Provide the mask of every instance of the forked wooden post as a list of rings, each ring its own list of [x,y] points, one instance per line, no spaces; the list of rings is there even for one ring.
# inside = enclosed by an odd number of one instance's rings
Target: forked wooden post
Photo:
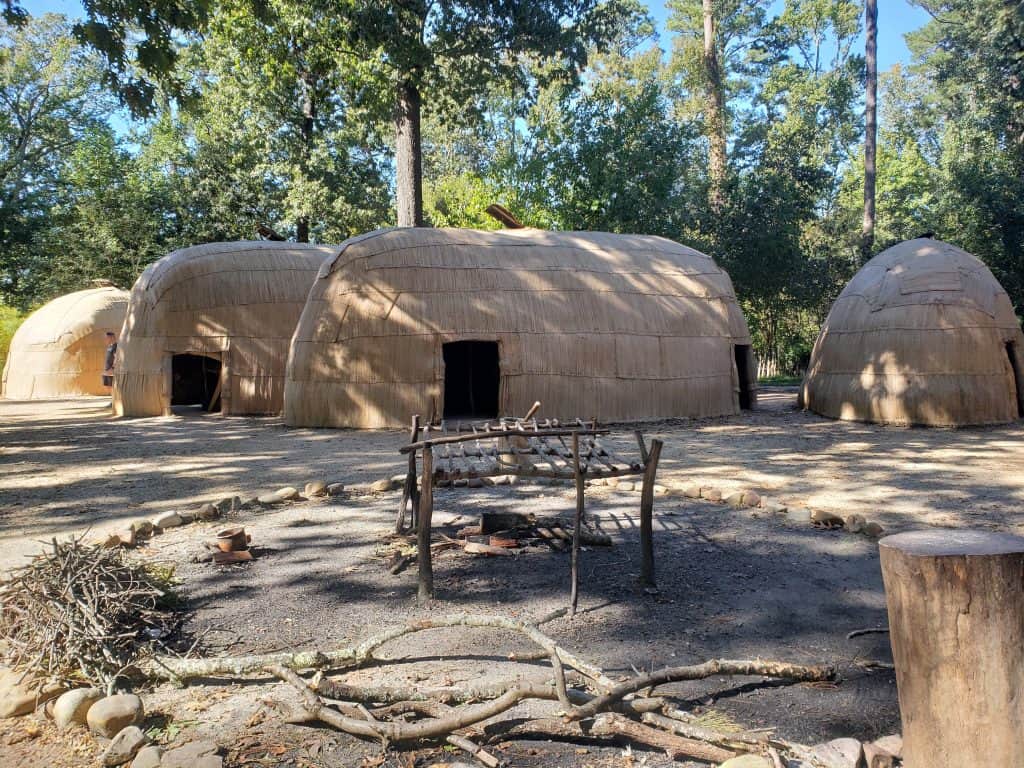
[[[656,587],[653,543],[653,507],[654,487],[659,459],[663,443],[659,440],[653,438],[647,457],[642,484],[640,517],[641,561],[640,584],[646,587]]]
[[[575,615],[578,603],[579,565],[581,527],[584,510],[584,477],[581,467],[579,456],[579,435],[576,431],[572,433],[572,450],[576,496],[576,505],[571,556],[571,613]]]
[[[418,514],[417,541],[418,567],[418,599],[421,603],[428,601],[433,598],[433,579],[431,545],[432,514],[433,500],[433,454],[431,445],[425,445],[423,449],[422,481]]]
[[[399,534],[405,530],[405,517],[407,505],[411,505],[411,525],[414,529],[417,524],[417,512],[419,497],[417,485],[416,451],[410,451],[408,459],[408,468],[397,518],[395,532]],[[413,415],[412,420],[409,443],[415,443],[418,439],[420,427],[420,415]]]
[[[1024,538],[1007,534],[975,531],[926,530],[899,534],[881,539],[879,549],[886,594],[903,729],[903,765],[907,768],[962,768],[968,766],[1020,766],[1024,750]]]

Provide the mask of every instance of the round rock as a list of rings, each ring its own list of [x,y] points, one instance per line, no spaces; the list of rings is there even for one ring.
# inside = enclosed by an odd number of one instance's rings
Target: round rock
[[[120,694],[105,697],[96,702],[88,709],[87,722],[90,730],[96,734],[108,738],[112,738],[125,727],[141,723],[144,716],[143,704],[140,698],[133,694]]]
[[[102,756],[102,762],[104,766],[118,766],[128,762],[134,758],[136,754],[147,742],[147,738],[140,728],[132,724],[120,730],[107,747]]]
[[[304,495],[308,498],[318,497],[326,494],[327,490],[327,484],[322,481],[312,481],[305,484]]]
[[[96,702],[105,697],[104,691],[94,688],[79,688],[67,692],[58,697],[53,707],[53,718],[58,728],[63,730],[75,724],[85,724],[89,708]]]
[[[158,746],[150,745],[152,746],[145,746],[139,750],[131,764],[131,768],[160,768],[161,763],[162,751]]]

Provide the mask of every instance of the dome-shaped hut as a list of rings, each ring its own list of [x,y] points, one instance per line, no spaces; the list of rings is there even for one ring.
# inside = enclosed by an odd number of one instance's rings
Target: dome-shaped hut
[[[206,244],[174,251],[149,266],[135,283],[121,336],[115,368],[114,407],[119,416],[167,415],[173,405],[198,405],[227,414],[272,414],[281,412],[285,369],[289,342],[317,271],[324,260],[337,253],[337,247],[261,241]]]
[[[32,399],[71,396],[110,394],[110,388],[102,385],[106,346],[105,332],[119,333],[128,306],[128,292],[109,285],[104,285],[75,292],[56,298],[28,316],[19,327],[12,338],[3,372],[2,383],[2,397],[17,399]]]
[[[1024,338],[1007,293],[980,259],[952,245],[925,237],[900,243],[875,256],[858,272],[835,301],[815,344],[801,395],[806,408],[832,418],[886,423],[942,426],[1002,423],[1018,418],[1024,406],[1021,375]]]
[[[709,416],[734,413],[755,399],[755,373],[748,329],[727,274],[703,253],[660,237],[523,229],[488,231],[453,229],[399,228],[377,231],[345,241],[338,255],[322,265],[293,338],[285,389],[285,420],[289,425],[372,428],[405,426],[413,413],[428,417],[475,418],[524,414],[535,400],[543,401],[542,415],[553,418],[592,417],[607,421]]]

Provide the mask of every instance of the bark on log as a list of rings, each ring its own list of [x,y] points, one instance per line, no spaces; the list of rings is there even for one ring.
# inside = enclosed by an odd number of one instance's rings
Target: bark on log
[[[982,763],[993,766],[1019,765],[1024,755],[1024,583],[1024,538],[996,532],[946,531],[915,531],[883,538],[879,544],[903,727],[904,765],[908,768],[954,768]]]

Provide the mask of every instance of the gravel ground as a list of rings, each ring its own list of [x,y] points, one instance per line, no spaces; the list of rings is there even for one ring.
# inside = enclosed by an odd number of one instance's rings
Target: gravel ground
[[[358,485],[401,471],[399,432],[289,430],[273,419],[237,419],[192,415],[166,419],[113,421],[102,399],[36,403],[0,402],[0,567],[15,565],[41,538],[110,525],[232,493],[245,495],[319,478],[357,486],[340,497],[237,515],[261,550],[252,564],[225,568],[189,561],[214,526],[198,524],[168,531],[142,553],[153,561],[174,564],[190,609],[185,628],[210,654],[348,645],[395,623],[432,613],[468,611],[535,619],[566,602],[569,557],[537,547],[514,558],[474,558],[448,551],[434,564],[438,600],[429,609],[416,606],[414,573],[388,574],[382,544],[393,522],[397,494],[363,494]],[[639,495],[592,487],[587,494],[588,510],[615,542],[583,553],[581,613],[551,622],[543,628],[560,643],[605,668],[609,675],[721,657],[772,657],[807,663],[836,662],[845,677],[840,685],[771,686],[757,680],[716,678],[669,689],[685,706],[750,727],[773,726],[785,738],[811,743],[844,735],[868,739],[899,730],[893,674],[870,663],[891,660],[884,635],[845,639],[849,630],[885,625],[884,601],[875,543],[861,536],[811,529],[801,514],[778,516],[675,498],[657,499],[655,528],[659,594],[649,595],[636,590]],[[645,431],[666,441],[660,478],[734,489],[752,486],[787,504],[864,514],[894,530],[926,525],[987,527],[1024,532],[1024,431],[1021,424],[978,430],[895,429],[829,421],[792,410],[792,390],[767,391],[759,410],[726,419],[650,424]],[[292,700],[283,685],[157,688],[146,701],[164,740],[211,736],[229,748],[228,765],[357,765],[380,750],[321,729],[282,724],[271,703]],[[387,649],[402,665],[354,672],[351,680],[463,681],[544,673],[536,665],[512,664],[507,654],[527,648],[519,640],[490,631],[434,631],[398,641]],[[437,524],[487,508],[568,514],[572,495],[558,487],[521,485],[474,490],[437,490],[435,504]],[[67,751],[40,719],[38,736],[24,738],[25,719],[0,726],[0,757],[6,750],[11,765],[90,764],[86,748],[78,758]],[[630,765],[618,750],[517,743],[502,752],[516,765]],[[423,764],[452,756],[427,752]],[[255,753],[275,757],[272,762],[255,762]]]

